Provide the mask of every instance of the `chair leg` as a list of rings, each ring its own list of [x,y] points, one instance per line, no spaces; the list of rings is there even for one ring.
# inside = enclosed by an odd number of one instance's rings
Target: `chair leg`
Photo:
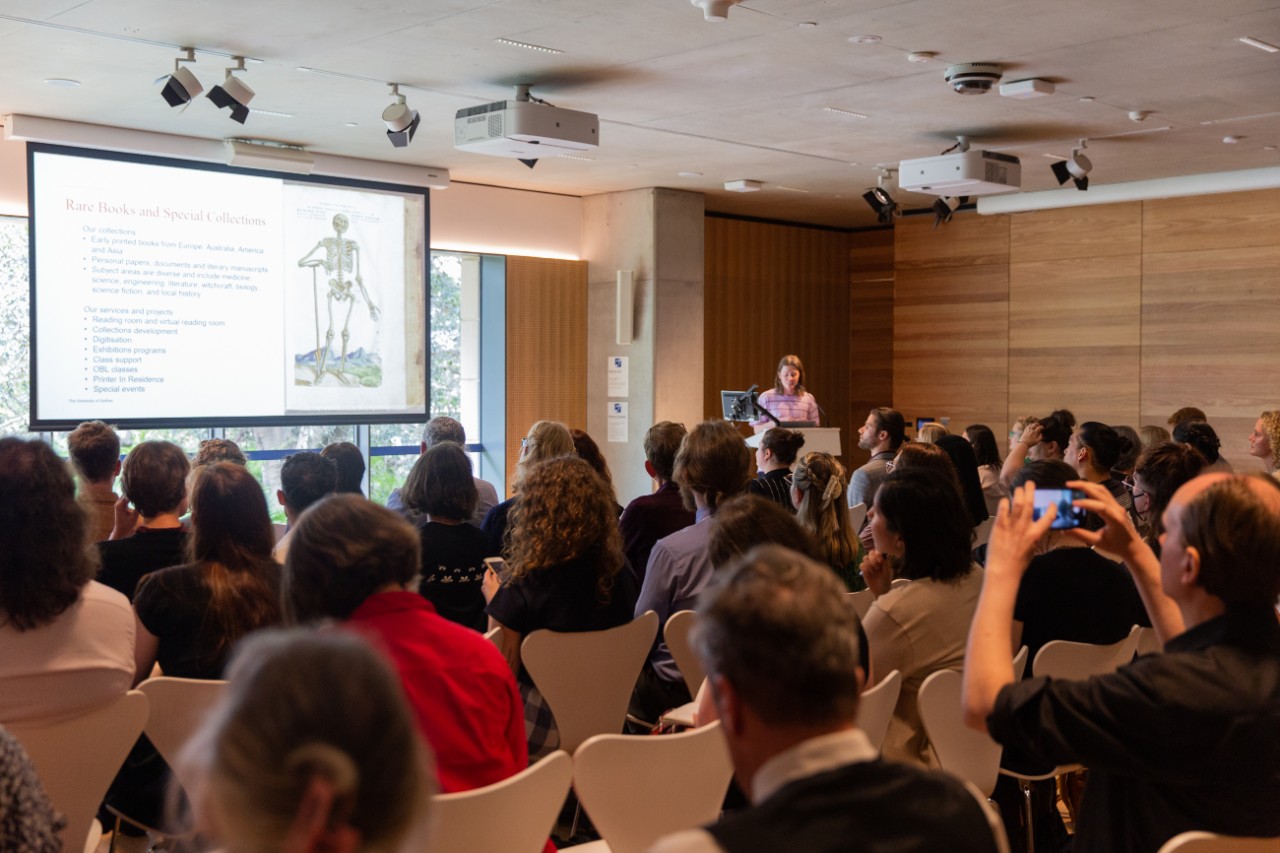
[[[577,834],[582,810],[580,800],[575,803],[575,809],[570,831],[570,843]]]
[[[1019,782],[1023,797],[1024,824],[1027,853],[1034,853],[1035,845],[1034,836],[1032,800],[1032,785],[1030,781],[1021,778]]]
[[[119,836],[121,825],[121,817],[117,813],[109,844],[108,853],[115,853],[116,843]]]

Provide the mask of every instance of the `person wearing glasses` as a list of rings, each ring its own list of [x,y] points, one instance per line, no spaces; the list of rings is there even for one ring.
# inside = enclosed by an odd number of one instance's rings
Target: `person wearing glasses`
[[[574,444],[570,431],[564,424],[555,421],[539,420],[531,426],[527,435],[522,439],[520,455],[513,474],[511,488],[516,494],[493,507],[486,515],[481,525],[492,553],[507,553],[507,541],[508,515],[518,496],[521,482],[533,467],[546,460],[575,454]]]
[[[1205,457],[1194,447],[1170,441],[1155,445],[1142,453],[1137,462],[1133,476],[1125,484],[1130,490],[1138,530],[1144,541],[1157,555],[1161,552],[1159,540],[1164,531],[1163,514],[1174,494],[1181,486],[1197,476],[1207,465]]]

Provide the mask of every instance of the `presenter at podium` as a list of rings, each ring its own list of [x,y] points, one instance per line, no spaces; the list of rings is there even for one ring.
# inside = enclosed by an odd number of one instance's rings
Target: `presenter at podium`
[[[759,407],[765,409],[785,426],[816,426],[819,422],[819,408],[814,397],[804,389],[804,367],[796,355],[786,355],[779,361],[774,388],[759,395],[757,403]],[[763,415],[751,423],[755,432],[759,433],[772,425],[774,421]]]

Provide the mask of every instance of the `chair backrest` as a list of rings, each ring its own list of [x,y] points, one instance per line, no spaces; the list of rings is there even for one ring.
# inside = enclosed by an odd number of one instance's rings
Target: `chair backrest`
[[[138,691],[130,691],[103,707],[75,717],[50,723],[27,724],[17,723],[9,726],[9,730],[22,744],[33,764],[55,809],[66,817],[67,825],[61,834],[64,853],[82,853],[95,815],[108,787],[143,730],[148,714],[148,698]]]
[[[532,632],[522,641],[521,654],[523,664],[544,698],[556,721],[561,748],[571,753],[587,738],[597,734],[621,733],[632,692],[656,635],[658,617],[652,610],[629,623],[606,631],[565,633],[542,630]]]
[[[1142,627],[1138,627],[1137,634],[1136,655],[1158,654],[1163,652],[1163,645],[1160,641],[1157,633],[1154,628]]]
[[[485,632],[484,637],[488,640],[501,648],[499,639],[502,628],[498,627],[494,627]]]
[[[221,700],[227,689],[227,681],[163,677],[147,679],[136,688],[148,697],[150,711],[144,731],[162,757],[174,771],[180,783],[187,787],[188,782],[177,759],[183,748],[198,729],[211,709]]]
[[[1014,681],[1018,681],[1022,679],[1025,669],[1029,653],[1029,649],[1026,645],[1022,645],[1017,653],[1013,656]]]
[[[877,750],[881,750],[901,689],[902,678],[899,670],[893,670],[873,687],[863,692],[860,699],[857,717],[857,724],[865,733]]]
[[[860,531],[867,515],[867,505],[864,503],[859,503],[849,508],[848,513],[850,528],[855,534]]]
[[[977,801],[983,813],[993,837],[995,844],[996,853],[1010,853],[1010,847],[1002,818],[994,802],[981,792],[973,783],[966,780],[964,783],[967,790]]]
[[[574,755],[574,787],[587,814],[613,853],[643,853],[662,836],[716,821],[734,768],[718,721],[680,734],[649,737],[608,734],[589,738]]]
[[[972,548],[976,550],[988,543],[993,530],[996,518],[989,517],[974,527]]]
[[[1249,838],[1224,836],[1202,831],[1192,831],[1182,833],[1170,839],[1160,847],[1158,853],[1265,853],[1273,853],[1280,848],[1280,840],[1273,838]]]
[[[1032,671],[1035,676],[1049,676],[1056,679],[1082,680],[1093,676],[1112,672],[1132,659],[1138,642],[1137,629],[1135,625],[1126,638],[1114,644],[1098,645],[1060,640],[1051,641],[1042,646],[1035,657]]]
[[[859,591],[847,593],[849,600],[853,605],[860,619],[865,619],[874,600],[874,595],[870,589],[865,589]]]
[[[960,672],[953,670],[940,670],[929,675],[921,685],[918,696],[918,710],[927,736],[943,770],[971,783],[989,798],[996,784],[1002,750],[1001,746],[985,734],[967,726],[963,719],[961,703],[962,677]]]
[[[697,612],[689,610],[675,612],[668,618],[663,632],[664,640],[689,690],[691,696],[695,696],[705,676],[701,663],[694,652],[690,641],[692,628],[697,624]]]
[[[456,793],[435,795],[432,801],[429,836],[431,842],[421,849],[454,853],[541,853],[567,796],[573,772],[573,762],[566,752],[557,750],[515,776],[482,788]]]

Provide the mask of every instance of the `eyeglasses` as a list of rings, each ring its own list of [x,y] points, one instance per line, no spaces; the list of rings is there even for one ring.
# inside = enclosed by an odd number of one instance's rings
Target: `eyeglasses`
[[[1123,486],[1128,490],[1135,501],[1139,498],[1144,497],[1149,497],[1149,493],[1141,490],[1137,487],[1135,482],[1129,479],[1121,480]]]
[[[886,473],[892,473],[896,466],[895,461],[891,460],[886,462]]]

